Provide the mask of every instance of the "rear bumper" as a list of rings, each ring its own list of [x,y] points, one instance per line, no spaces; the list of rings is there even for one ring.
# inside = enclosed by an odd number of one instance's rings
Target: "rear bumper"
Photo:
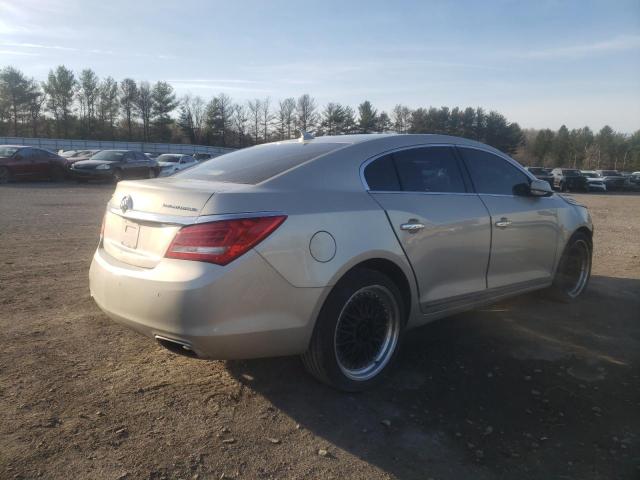
[[[279,275],[257,252],[251,251],[225,267],[199,262],[165,259],[153,269],[135,267],[122,263],[99,247],[94,256],[90,271],[90,292],[99,307],[114,320],[152,338],[158,336],[187,344],[198,357],[217,359],[237,359],[301,354],[307,349],[319,306],[325,295],[325,288],[295,288]]]

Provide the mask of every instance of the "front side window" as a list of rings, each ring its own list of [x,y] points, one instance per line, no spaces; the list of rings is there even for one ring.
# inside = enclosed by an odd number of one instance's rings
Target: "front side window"
[[[518,185],[530,183],[529,178],[522,172],[506,160],[492,153],[481,150],[459,147],[459,150],[467,165],[474,185],[477,193],[486,194],[515,195],[514,187]]]

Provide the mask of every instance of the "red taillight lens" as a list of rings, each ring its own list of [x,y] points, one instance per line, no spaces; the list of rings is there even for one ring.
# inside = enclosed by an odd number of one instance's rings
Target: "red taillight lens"
[[[226,220],[187,226],[180,229],[166,252],[165,257],[170,258],[208,262],[220,265],[225,265],[242,255],[262,241],[284,222],[287,216],[270,216],[266,217],[247,218]]]

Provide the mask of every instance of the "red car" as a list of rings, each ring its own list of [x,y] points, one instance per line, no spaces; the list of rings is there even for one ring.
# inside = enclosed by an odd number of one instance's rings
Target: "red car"
[[[66,170],[66,159],[56,154],[43,149],[19,145],[2,145],[0,148],[0,184],[6,183],[16,180],[37,180],[48,179],[52,181],[61,181],[65,178]]]

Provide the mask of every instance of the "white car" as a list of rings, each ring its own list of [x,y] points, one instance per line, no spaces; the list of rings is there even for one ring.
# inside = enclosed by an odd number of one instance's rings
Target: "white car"
[[[193,166],[198,163],[192,156],[181,154],[162,154],[156,158],[160,171],[159,176],[163,177],[172,175],[179,171]]]
[[[586,177],[588,184],[588,191],[599,191],[606,192],[607,188],[604,179],[595,171],[591,171],[581,170],[582,175]]]

